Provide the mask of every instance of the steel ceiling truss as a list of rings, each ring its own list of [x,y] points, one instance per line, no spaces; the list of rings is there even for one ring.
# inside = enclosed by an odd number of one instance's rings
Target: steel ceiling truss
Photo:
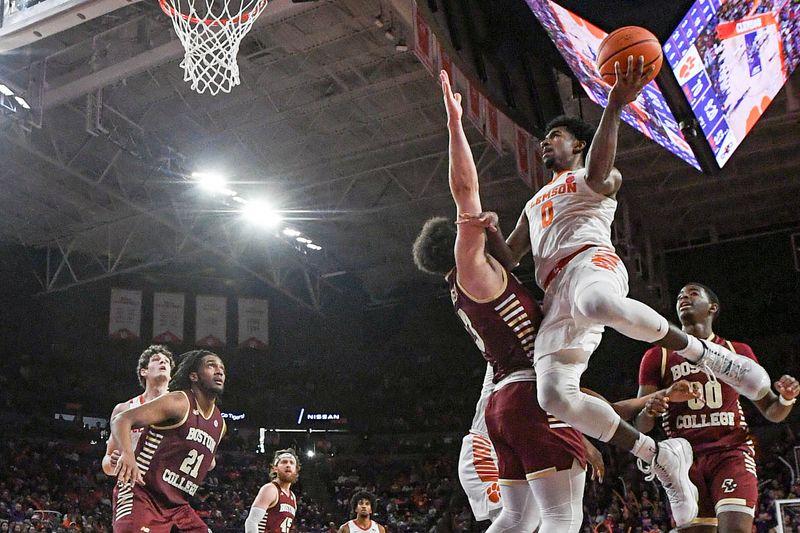
[[[35,274],[45,293],[62,290],[122,274],[134,272],[182,260],[200,254],[210,254],[265,284],[302,308],[320,313],[324,302],[322,288],[331,286],[319,282],[319,272],[291,250],[280,253],[279,261],[268,245],[257,247],[238,244],[234,236],[219,230],[231,221],[224,213],[201,213],[196,208],[188,207],[175,188],[138,186],[129,176],[123,176],[117,161],[112,160],[99,176],[90,176],[68,163],[75,160],[75,154],[59,153],[58,145],[45,136],[38,136],[34,139],[21,139],[5,133],[6,140],[57,171],[63,181],[70,180],[94,192],[92,201],[105,210],[125,212],[124,217],[144,220],[140,226],[130,227],[130,221],[121,224],[119,217],[101,222],[90,228],[62,231],[59,238],[43,244],[46,251],[42,264]],[[150,246],[156,235],[160,240],[175,243],[153,254],[151,248],[136,246],[137,254],[131,251],[130,243],[150,239]],[[109,232],[108,243],[118,243],[116,248],[109,246],[101,253],[90,251],[97,249],[97,232],[102,229]],[[281,241],[266,239],[275,248],[287,248]],[[162,200],[156,204],[152,203],[157,193]],[[112,171],[117,179],[106,179]]]

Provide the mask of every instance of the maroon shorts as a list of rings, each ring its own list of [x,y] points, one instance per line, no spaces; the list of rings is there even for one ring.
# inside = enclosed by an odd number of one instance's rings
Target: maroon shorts
[[[505,385],[490,396],[485,412],[486,421],[489,437],[496,450],[500,480],[529,480],[554,471],[566,470],[572,467],[574,460],[585,466],[586,456],[582,436],[578,431],[551,416],[540,408],[537,399],[536,383],[532,381],[521,381]]]
[[[751,447],[744,445],[734,449],[717,451],[695,455],[693,464],[690,470],[690,478],[697,487],[699,492],[699,511],[698,518],[716,518],[718,508],[725,505],[735,505],[754,509],[757,503],[758,491],[758,483],[756,475],[754,453]]]
[[[166,509],[156,503],[142,487],[137,485],[134,489],[124,488],[117,491],[117,506],[114,510],[113,533],[170,533],[174,525],[180,532],[202,533],[209,533],[210,529],[194,510],[188,504]]]

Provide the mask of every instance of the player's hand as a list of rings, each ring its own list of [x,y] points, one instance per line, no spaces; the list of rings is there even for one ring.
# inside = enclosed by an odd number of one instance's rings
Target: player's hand
[[[644,68],[644,56],[635,57],[630,55],[627,60],[627,71],[623,74],[621,70],[621,66],[619,62],[615,62],[615,67],[616,81],[609,95],[609,104],[620,108],[636,100],[646,84],[648,76],[653,72],[655,65]]]
[[[122,486],[128,483],[138,483],[144,486],[143,476],[132,453],[126,452],[122,452],[116,464],[114,475],[117,477],[119,486]]]
[[[441,84],[444,100],[449,122],[455,122],[460,121],[462,114],[462,108],[461,104],[462,98],[460,93],[453,93],[451,84],[447,72],[441,69],[439,77]]]
[[[779,380],[775,382],[774,386],[776,390],[784,399],[789,400],[796,398],[800,395],[800,383],[794,377],[787,375],[783,375]]]
[[[602,483],[605,475],[605,466],[602,454],[599,450],[586,439],[584,437],[584,443],[586,451],[587,461],[591,469],[591,479],[596,480]]]
[[[668,401],[675,402],[685,402],[694,399],[699,399],[702,395],[702,385],[698,382],[690,382],[686,380],[681,380],[672,384],[665,392]]]
[[[118,461],[121,455],[120,451],[115,449],[115,451],[114,449],[110,455],[109,453],[109,463],[112,469],[115,469]]]
[[[651,418],[655,418],[666,413],[669,408],[670,397],[666,395],[666,391],[662,390],[655,393],[652,397],[647,400],[643,409],[644,413]]]
[[[496,212],[489,211],[485,211],[478,214],[470,213],[461,213],[456,221],[456,224],[460,224],[484,228],[492,232],[496,232],[498,228],[499,218]]]

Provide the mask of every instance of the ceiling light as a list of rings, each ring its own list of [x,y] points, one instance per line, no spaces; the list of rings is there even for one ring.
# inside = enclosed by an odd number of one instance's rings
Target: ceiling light
[[[301,234],[302,233],[295,229],[286,227],[288,228],[284,228],[283,233],[285,235],[289,237],[297,237],[301,235]]]
[[[308,450],[307,450],[306,454],[308,458],[312,458],[316,455],[315,454],[314,450],[310,449]]]
[[[395,47],[396,51],[401,52],[407,52],[409,49],[407,44],[401,39],[396,45]]]
[[[390,40],[394,40],[395,37],[394,34],[391,29],[387,29],[384,34],[387,39]]]
[[[296,237],[296,241],[303,244],[308,244],[313,242],[309,239],[304,237],[297,236],[299,237]]]
[[[234,201],[241,204],[246,204],[247,202],[247,200],[239,196],[233,196],[232,199]]]
[[[311,243],[306,243],[306,247],[313,250],[318,251],[322,249],[322,247],[316,244],[309,242]]]
[[[25,109],[30,109],[30,107],[26,100],[19,96],[14,96],[15,100],[19,103],[19,105]]]
[[[227,183],[224,177],[215,173],[193,173],[191,177],[197,181],[198,186],[210,192],[217,193],[230,194],[232,191],[226,187]]]
[[[10,89],[5,85],[1,83],[0,84],[0,93],[7,96],[13,96],[14,94],[12,90]]]
[[[384,23],[380,15],[374,19],[374,23],[376,27],[381,28],[384,26]]]
[[[262,201],[250,201],[243,207],[242,211],[243,217],[252,223],[265,227],[275,227],[282,221],[283,217],[268,204]]]

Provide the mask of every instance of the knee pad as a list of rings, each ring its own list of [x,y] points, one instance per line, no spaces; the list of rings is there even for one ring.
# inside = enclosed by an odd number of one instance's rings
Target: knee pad
[[[560,371],[556,369],[551,369],[540,374],[537,380],[537,398],[542,409],[547,412],[565,421],[571,418],[568,413],[580,402],[579,376],[572,377],[569,373]]]
[[[518,511],[505,508],[503,508],[497,518],[492,524],[487,532],[488,533],[504,533],[510,531],[521,531],[520,526],[522,519],[522,513]]]
[[[590,321],[606,325],[610,325],[622,316],[623,310],[620,304],[621,296],[610,292],[607,286],[600,284],[591,284],[578,293],[575,304],[577,310]]]

